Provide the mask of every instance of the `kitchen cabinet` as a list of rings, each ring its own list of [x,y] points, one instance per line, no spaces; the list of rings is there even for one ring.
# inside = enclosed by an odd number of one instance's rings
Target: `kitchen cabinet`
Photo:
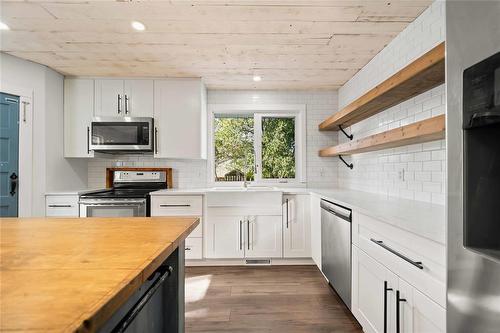
[[[355,246],[352,246],[353,269],[352,280],[352,311],[355,316],[363,327],[363,331],[367,333],[375,333],[394,332],[395,328],[395,292],[397,288],[398,277],[389,270]],[[384,325],[388,328],[384,331]]]
[[[151,197],[151,216],[197,216],[201,219],[199,225],[192,231],[186,239],[185,246],[185,258],[189,260],[194,259],[203,259],[203,197],[200,195],[157,195],[153,194]]]
[[[95,80],[95,115],[105,117],[115,117],[119,116],[128,117],[153,117],[153,95],[154,91],[153,84],[153,80],[149,79],[115,79],[101,78]]]
[[[232,258],[282,258],[282,221],[281,216],[265,216],[261,215],[251,216],[213,215],[209,214],[208,218],[206,238],[207,246],[207,258],[227,259]]]
[[[400,329],[402,333],[425,333],[429,332],[436,333],[446,332],[446,324],[445,320],[446,316],[445,309],[441,307],[436,303],[402,279],[399,280],[398,290],[400,294],[400,299],[405,300],[399,302],[400,320]]]
[[[310,226],[309,209],[310,202],[309,195],[283,195],[283,256],[286,258],[290,258],[311,257],[311,230]]]
[[[310,207],[311,241],[310,239],[311,247],[311,257],[321,271],[322,266],[321,261],[321,256],[322,254],[321,249],[321,210],[320,203],[321,199],[317,196],[312,194],[310,197]]]
[[[76,193],[75,195],[46,195],[46,217],[79,217],[79,203],[78,205],[79,197]]]
[[[89,150],[90,130],[91,121],[94,114],[94,80],[90,79],[64,79],[64,157],[69,158],[86,158],[94,156],[94,152]]]
[[[355,212],[353,219],[352,238],[352,312],[361,324],[365,332],[384,332],[384,317],[387,321],[387,332],[397,332],[396,328],[399,324],[399,333],[413,333],[446,332],[446,293],[445,282],[446,272],[445,265],[446,261],[444,245],[430,240],[365,215]],[[384,297],[388,298],[385,306]],[[397,314],[399,310],[399,323]]]
[[[154,96],[155,142],[154,157],[161,158],[202,159],[206,159],[207,149],[207,122],[206,99],[206,89],[200,79],[192,79],[179,78],[175,79],[154,80]]]
[[[245,250],[245,258],[282,258],[282,220],[281,216],[250,216],[246,218],[247,244]]]
[[[243,216],[236,216],[214,215],[209,214],[207,220],[207,226],[206,241],[207,245],[206,258],[245,258],[246,232],[245,228],[246,224],[246,218]]]

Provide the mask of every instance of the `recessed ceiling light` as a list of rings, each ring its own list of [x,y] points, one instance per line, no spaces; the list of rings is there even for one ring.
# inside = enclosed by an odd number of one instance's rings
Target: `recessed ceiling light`
[[[258,82],[262,80],[261,76],[256,75],[254,76],[253,77],[253,81]]]
[[[2,22],[0,22],[0,30],[10,30],[10,29],[8,25]]]
[[[138,21],[132,21],[131,24],[134,29],[138,31],[144,31],[145,29],[145,25],[142,23]]]

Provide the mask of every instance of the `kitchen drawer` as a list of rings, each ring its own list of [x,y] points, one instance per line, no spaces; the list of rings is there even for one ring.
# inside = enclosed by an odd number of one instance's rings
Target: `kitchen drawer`
[[[189,260],[192,259],[202,259],[202,238],[196,237],[187,237],[185,241],[185,259]]]
[[[46,217],[79,217],[79,207],[78,202],[79,198],[78,195],[47,195],[46,198]]]
[[[202,216],[203,204],[202,196],[151,196],[151,216]]]
[[[201,237],[203,236],[202,227],[202,219],[200,216],[200,222],[197,226],[188,236],[189,237]]]
[[[417,250],[413,248],[411,238],[415,238],[413,242],[423,241],[418,236],[412,235],[398,239],[394,234],[386,233],[375,226],[357,225],[357,240],[359,248],[378,261],[402,278],[407,281],[443,307],[446,305],[446,290],[445,286],[446,276],[446,267],[439,262],[440,254],[438,250],[434,257],[430,257],[425,249]],[[408,260],[415,262],[421,262],[423,269],[419,268]],[[407,260],[401,257],[404,256]]]

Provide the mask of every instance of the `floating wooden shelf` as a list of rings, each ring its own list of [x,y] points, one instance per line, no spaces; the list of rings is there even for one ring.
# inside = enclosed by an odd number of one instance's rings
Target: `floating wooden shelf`
[[[445,82],[445,47],[443,42],[416,60],[348,105],[340,111],[328,118],[319,125],[319,130],[331,130],[335,131],[339,130],[339,126],[346,127],[363,120],[388,108],[437,86]]]
[[[441,115],[421,121],[363,138],[320,150],[319,155],[323,157],[329,157],[343,155],[348,155],[408,145],[443,139],[445,136],[445,116]]]

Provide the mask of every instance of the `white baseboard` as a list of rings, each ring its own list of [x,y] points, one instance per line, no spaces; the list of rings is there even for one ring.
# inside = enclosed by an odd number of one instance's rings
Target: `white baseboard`
[[[186,260],[185,263],[186,266],[258,266],[260,265],[247,264],[245,259],[205,259],[201,260]],[[262,258],[265,259],[270,259],[270,265],[316,265],[311,258],[286,258],[288,259],[280,258]],[[265,264],[261,266],[266,266]]]

